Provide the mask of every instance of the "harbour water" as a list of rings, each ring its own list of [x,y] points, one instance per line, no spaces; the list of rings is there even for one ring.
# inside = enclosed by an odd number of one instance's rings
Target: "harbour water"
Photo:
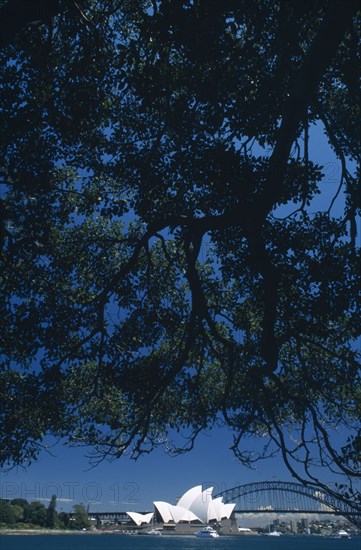
[[[217,548],[219,550],[280,550],[309,550],[361,550],[361,537],[354,537],[347,539],[340,539],[329,537],[305,536],[282,536],[275,538],[265,536],[251,537],[222,537],[217,539],[203,540],[192,537],[165,536],[157,537],[148,536],[86,535],[53,535],[29,536],[18,535],[14,536],[0,536],[0,550],[55,550],[200,550]]]

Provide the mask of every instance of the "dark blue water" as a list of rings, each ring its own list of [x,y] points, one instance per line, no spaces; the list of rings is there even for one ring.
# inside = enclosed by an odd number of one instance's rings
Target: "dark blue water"
[[[231,550],[355,550],[361,550],[361,538],[341,539],[306,536],[283,536],[275,538],[270,538],[265,536],[251,537],[223,537],[211,540],[203,540],[192,537],[163,536],[159,537],[137,536],[97,535],[74,535],[27,536],[18,535],[14,536],[0,536],[0,550],[202,550],[206,549]]]

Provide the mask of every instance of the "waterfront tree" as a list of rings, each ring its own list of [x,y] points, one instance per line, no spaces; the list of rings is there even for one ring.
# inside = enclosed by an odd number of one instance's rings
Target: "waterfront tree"
[[[46,525],[47,517],[47,512],[46,508],[43,503],[42,503],[38,501],[34,501],[29,504],[29,522],[37,526],[43,527]]]
[[[7,500],[0,499],[0,523],[1,525],[12,526],[15,524],[16,520],[16,516],[13,508]]]
[[[84,529],[89,528],[90,524],[88,517],[87,511],[84,505],[82,504],[76,504],[78,505],[74,505],[74,515],[73,519],[70,524],[71,527],[77,529]]]
[[[20,508],[22,512],[18,515],[17,519],[22,521],[27,522],[29,518],[29,504],[27,500],[22,498],[16,498],[10,501],[12,506],[17,508],[18,509]]]
[[[17,522],[19,522],[24,519],[24,509],[21,507],[23,506],[15,505],[11,503],[11,507],[14,513],[16,523]]]
[[[54,528],[56,526],[57,520],[58,515],[56,509],[56,495],[53,495],[50,500],[49,505],[47,509],[46,526],[50,528]]]
[[[25,22],[1,45],[0,58],[2,182],[1,221],[1,338],[3,427],[0,436],[2,463],[28,463],[35,459],[47,434],[95,449],[93,460],[114,459],[128,452],[134,459],[160,445],[175,453],[191,450],[200,431],[221,425],[230,429],[230,445],[240,462],[249,466],[278,452],[296,479],[329,490],[318,473],[318,466],[349,480],[339,491],[350,501],[357,500],[351,481],[360,476],[360,407],[359,330],[357,293],[360,282],[357,230],[359,215],[359,46],[358,3],[352,0],[270,2],[183,0],[88,0],[74,11],[70,1],[45,20]],[[326,165],[319,156],[318,142],[322,133],[333,156]],[[255,453],[249,435],[263,443]],[[187,445],[180,446],[178,432],[187,437]]]
[[[68,513],[64,512],[60,512],[58,515],[59,525],[61,527],[68,528],[70,523],[70,517]]]

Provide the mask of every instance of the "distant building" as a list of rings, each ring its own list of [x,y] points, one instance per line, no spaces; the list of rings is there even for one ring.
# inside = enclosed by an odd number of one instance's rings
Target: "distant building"
[[[293,520],[292,519],[290,523],[291,529],[291,531],[296,534],[298,532],[298,528],[297,521]]]

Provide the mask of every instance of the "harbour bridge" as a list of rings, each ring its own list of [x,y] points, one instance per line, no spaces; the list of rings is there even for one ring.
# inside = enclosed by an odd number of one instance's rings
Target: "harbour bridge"
[[[225,503],[233,502],[237,502],[235,513],[283,513],[298,514],[302,513],[313,514],[333,514],[343,516],[357,527],[361,529],[361,506],[352,505],[337,497],[331,494],[318,489],[312,488],[293,482],[269,481],[265,481],[236,486],[218,493],[213,498],[222,497]]]

